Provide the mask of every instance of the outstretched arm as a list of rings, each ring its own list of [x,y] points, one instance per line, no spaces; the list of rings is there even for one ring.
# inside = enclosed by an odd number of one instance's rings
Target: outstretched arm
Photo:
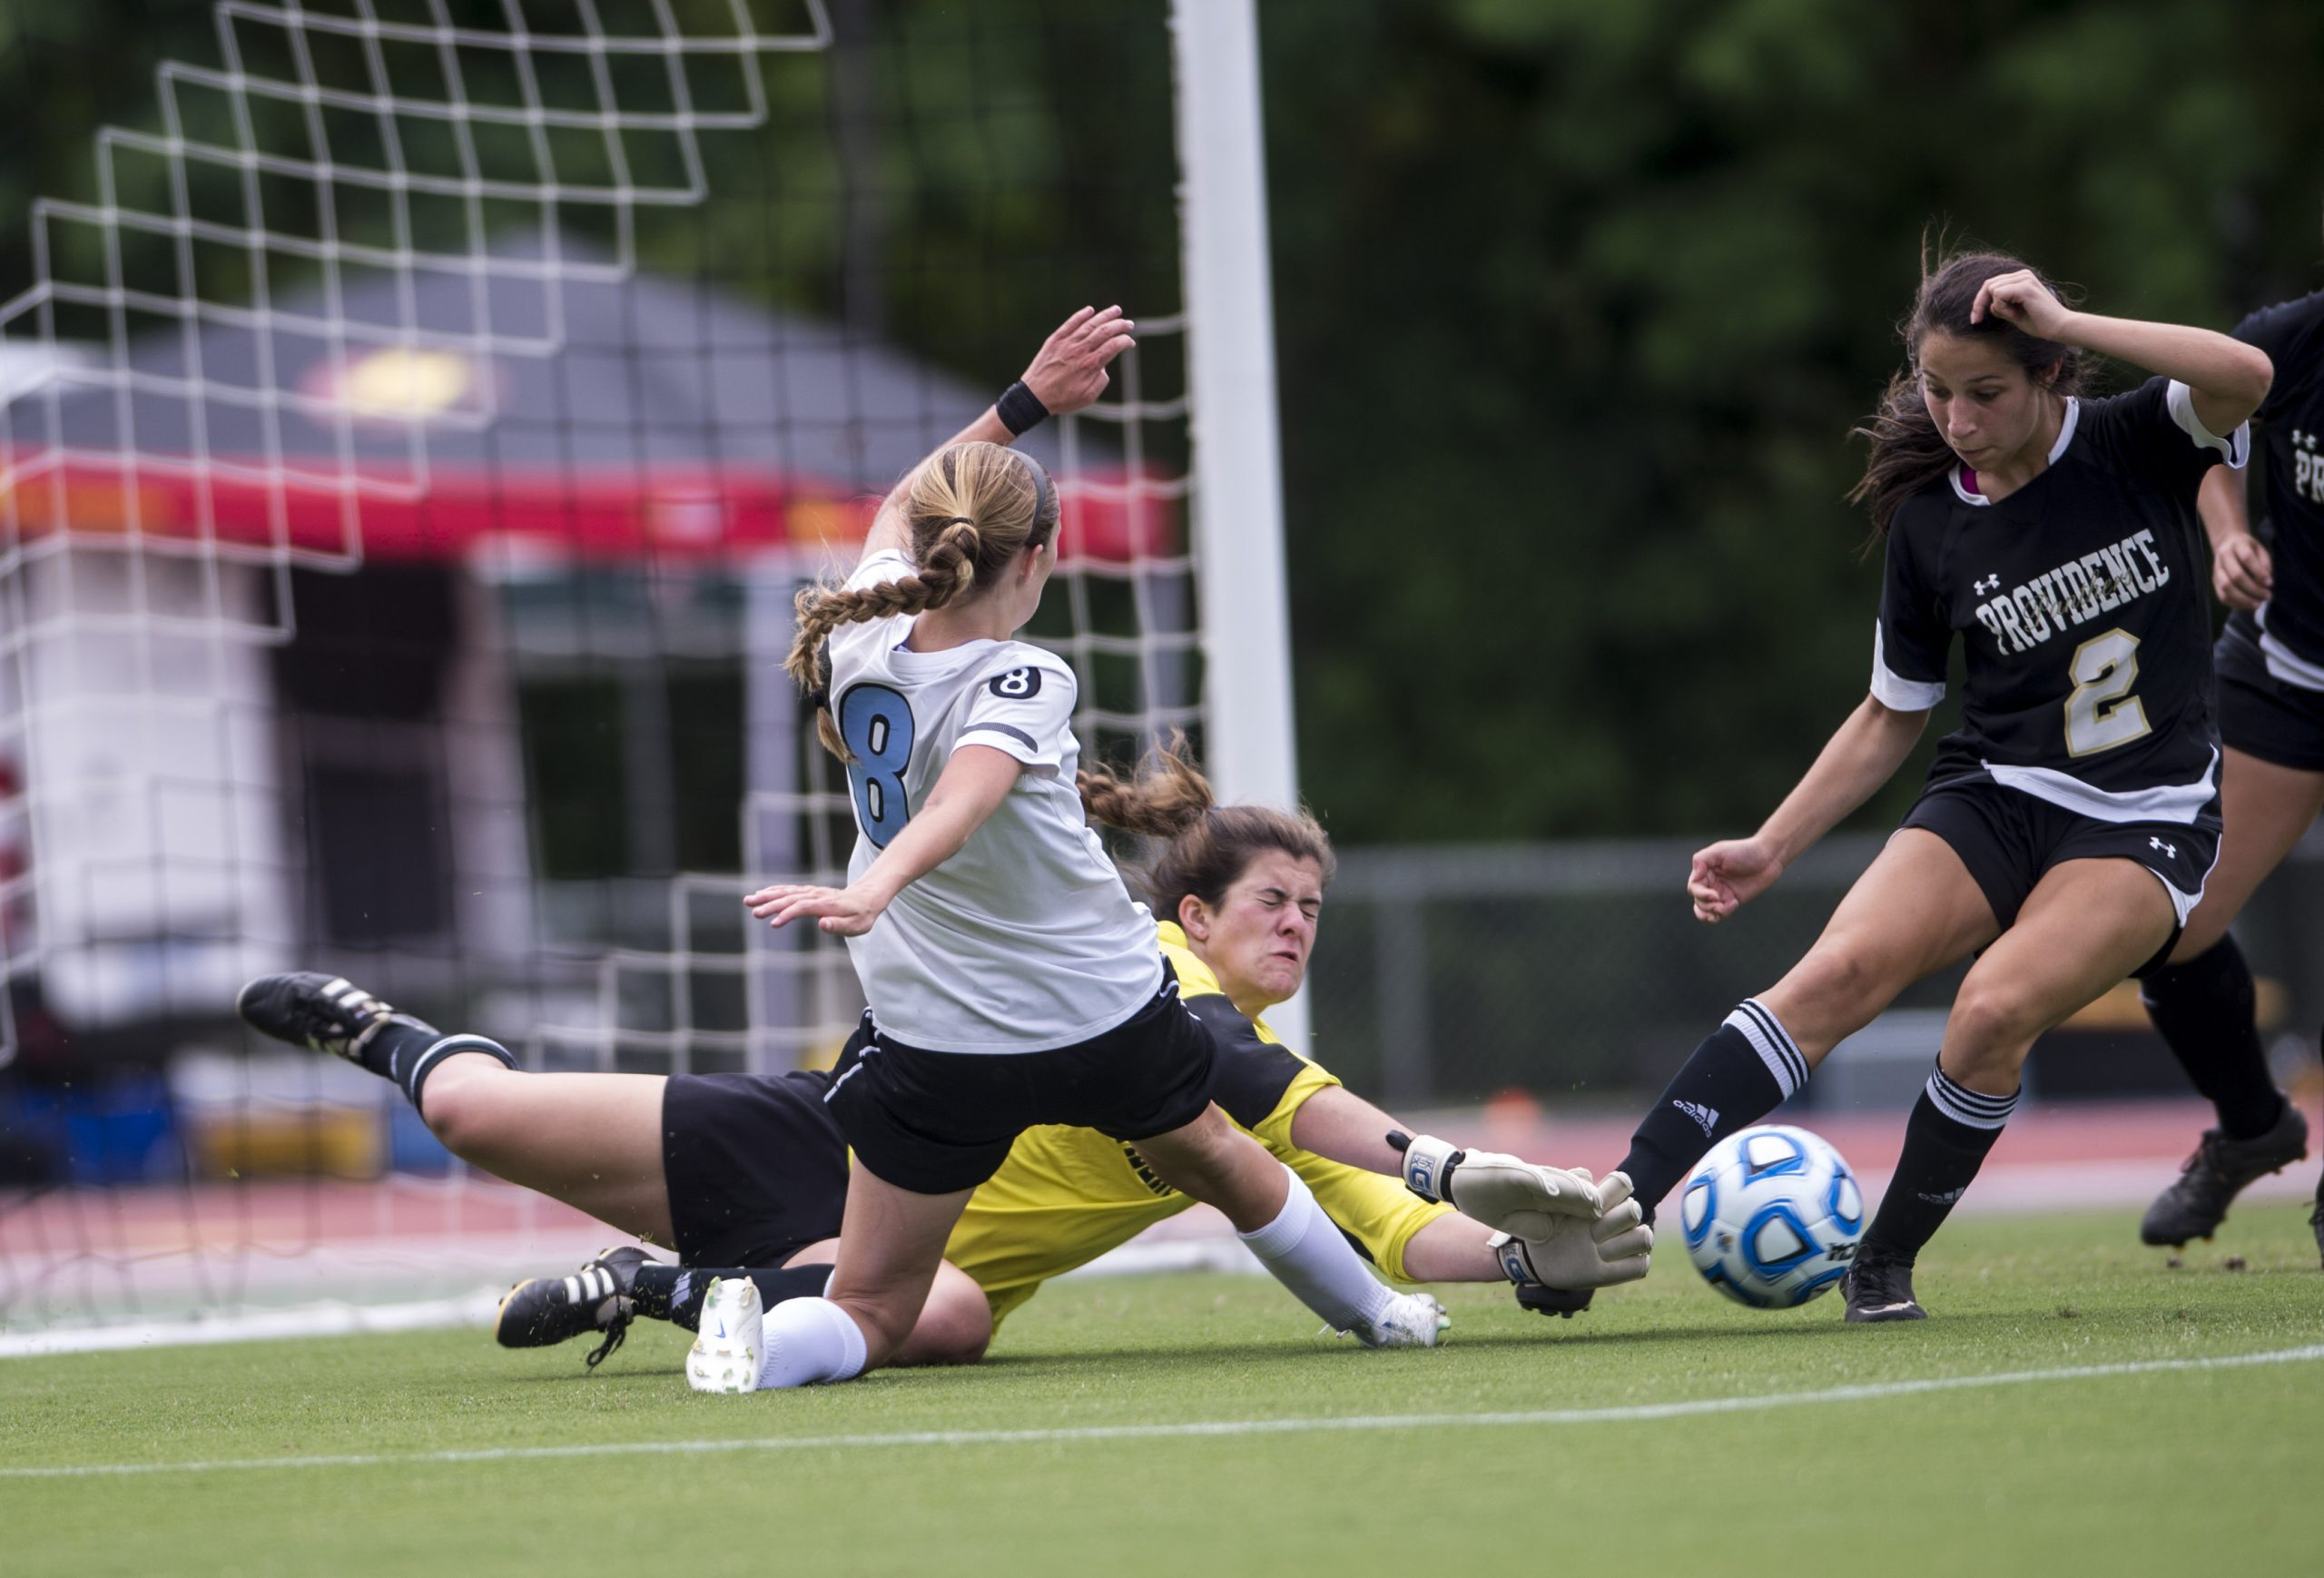
[[[1085,306],[1070,316],[1043,343],[1019,381],[1039,409],[1019,429],[1009,426],[998,400],[939,448],[938,452],[961,442],[986,441],[1008,447],[1042,418],[1076,412],[1095,402],[1110,382],[1109,364],[1134,343],[1134,324],[1117,305],[1099,310]],[[864,543],[864,555],[900,548],[905,540],[903,508],[912,480],[932,454],[914,466],[883,500]]]
[[[1427,1222],[1403,1246],[1403,1275],[1414,1281],[1512,1281],[1523,1289],[1539,1284],[1574,1291],[1634,1280],[1648,1273],[1653,1237],[1624,1177],[1615,1173],[1591,1186],[1587,1174],[1537,1168],[1492,1153],[1470,1151],[1452,1172],[1453,1190],[1464,1196],[1463,1169],[1472,1169],[1510,1219],[1490,1225],[1462,1209]],[[1401,1151],[1387,1137],[1402,1127],[1382,1110],[1341,1086],[1316,1090],[1300,1105],[1288,1129],[1291,1146],[1347,1167],[1408,1179],[1410,1155],[1451,1152],[1444,1143],[1422,1135]],[[1544,1176],[1569,1197],[1548,1204],[1519,1199],[1513,1186],[1527,1169]],[[1329,1213],[1340,1203],[1338,1190],[1304,1170]],[[1577,1213],[1564,1208],[1582,1202],[1565,1188],[1568,1183],[1589,1186],[1588,1208]]]
[[[1982,285],[1970,314],[1973,324],[1990,312],[2037,336],[2112,357],[2188,385],[2195,416],[2211,434],[2228,435],[2255,413],[2272,383],[2273,367],[2266,353],[2221,332],[2183,325],[2106,317],[2066,309],[2031,270],[1997,275]]]
[[[1832,737],[1804,777],[1753,837],[1717,843],[1694,854],[1688,888],[1697,919],[1714,924],[1774,883],[1785,867],[1884,784],[1908,755],[1925,728],[1928,713],[1895,710],[1869,695]]]

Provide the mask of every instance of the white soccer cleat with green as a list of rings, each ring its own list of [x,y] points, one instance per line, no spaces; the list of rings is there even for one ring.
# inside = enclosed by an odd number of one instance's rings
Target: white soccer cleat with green
[[[686,1370],[689,1385],[694,1391],[716,1393],[749,1393],[758,1389],[763,1360],[763,1309],[758,1287],[749,1277],[714,1278],[702,1307],[698,1332],[687,1359]]]
[[[1435,1297],[1423,1292],[1394,1295],[1382,1315],[1365,1327],[1359,1327],[1353,1333],[1364,1346],[1374,1348],[1404,1347],[1433,1347],[1439,1345],[1452,1322]]]

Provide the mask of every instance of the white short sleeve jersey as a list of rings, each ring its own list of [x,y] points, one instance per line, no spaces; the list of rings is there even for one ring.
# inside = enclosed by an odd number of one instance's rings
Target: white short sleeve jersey
[[[1070,726],[1078,684],[1068,664],[1025,642],[980,640],[934,653],[904,648],[915,618],[901,616],[842,626],[830,637],[832,712],[855,760],[848,773],[859,833],[849,873],[858,878],[926,800],[955,750],[972,745],[1001,750],[1025,765],[1013,789],[959,853],[904,889],[867,934],[848,940],[852,958],[880,1029],[910,1046],[957,1053],[1015,1053],[1050,1050],[1084,1040],[1127,1020],[1157,991],[1163,971],[1152,917],[1130,894],[1088,821],[1075,785],[1079,747]],[[852,589],[910,577],[912,567],[900,553],[871,555],[846,583]]]

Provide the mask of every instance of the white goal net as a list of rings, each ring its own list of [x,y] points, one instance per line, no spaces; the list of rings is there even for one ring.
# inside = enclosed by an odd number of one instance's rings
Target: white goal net
[[[849,550],[877,491],[985,405],[1071,307],[1119,299],[1141,330],[1103,403],[1028,440],[1061,480],[1064,569],[1034,630],[1078,666],[1085,745],[1119,759],[1174,725],[1204,730],[1187,340],[1170,6],[1151,0],[218,0],[209,39],[156,64],[150,115],[95,134],[85,190],[41,198],[28,222],[29,275],[0,316],[0,1342],[132,1321],[390,1300],[428,1319],[475,1307],[476,1291],[593,1250],[606,1230],[450,1159],[381,1080],[249,1036],[230,1011],[241,980],[288,967],[340,972],[437,1023],[498,1036],[535,1067],[672,1072],[793,1068],[832,1056],[861,1005],[841,947],[747,925],[739,896],[769,879],[837,876],[850,840],[843,781],[816,747],[781,670],[795,586]]]

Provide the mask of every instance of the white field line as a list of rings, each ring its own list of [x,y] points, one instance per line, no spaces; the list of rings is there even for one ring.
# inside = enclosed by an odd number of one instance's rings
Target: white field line
[[[1927,1378],[1807,1391],[1613,1406],[1491,1413],[1329,1416],[1022,1429],[954,1430],[805,1436],[631,1442],[409,1453],[292,1456],[185,1462],[0,1467],[0,1481],[259,1470],[396,1466],[596,1457],[915,1446],[1010,1445],[1480,1427],[1577,1425],[1650,1421],[2055,1382],[2239,1368],[2324,1360],[2324,1344],[2236,1356],[2154,1360]]]
[[[497,1309],[499,1293],[481,1290],[472,1295],[424,1301],[370,1306],[335,1301],[172,1320],[151,1320],[110,1325],[68,1326],[21,1333],[0,1332],[0,1359],[172,1346],[193,1346],[243,1341],[362,1335],[490,1325]]]
[[[468,1295],[411,1302],[372,1304],[338,1300],[310,1301],[281,1307],[238,1310],[177,1318],[114,1322],[66,1323],[15,1332],[0,1329],[0,1360],[148,1347],[489,1327],[505,1287],[481,1287]],[[1134,1240],[1067,1274],[1065,1277],[1206,1271],[1262,1273],[1263,1267],[1229,1232],[1226,1237]]]

